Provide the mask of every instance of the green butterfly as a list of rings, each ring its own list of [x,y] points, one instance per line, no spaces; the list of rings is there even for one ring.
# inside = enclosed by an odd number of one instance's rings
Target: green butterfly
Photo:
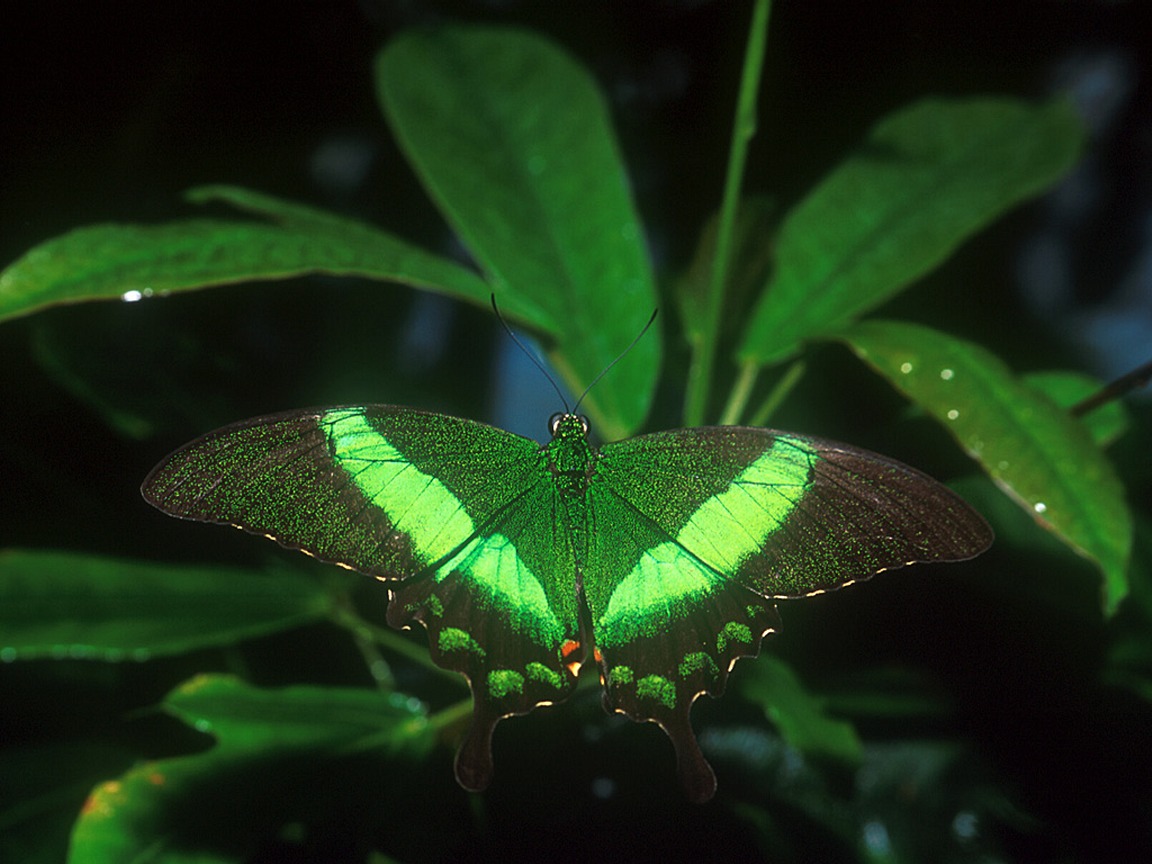
[[[545,445],[477,422],[403,407],[374,405],[295,411],[248,420],[208,434],[165,457],[142,484],[145,500],[175,517],[237,526],[328,561],[375,576],[389,586],[388,622],[398,629],[423,624],[435,664],[467,676],[474,699],[473,723],[456,759],[456,777],[467,790],[485,789],[493,772],[491,737],[498,720],[567,698],[587,657],[597,662],[607,709],[661,725],[675,746],[679,776],[689,797],[702,802],[714,794],[716,781],[690,727],[690,707],[700,694],[720,695],[736,659],[757,654],[762,638],[781,624],[773,601],[824,592],[908,563],[967,560],[988,548],[994,536],[983,518],[948,488],[900,462],[836,442],[755,427],[678,428],[595,447],[588,441],[588,421],[577,413],[558,413],[550,419],[551,442]]]

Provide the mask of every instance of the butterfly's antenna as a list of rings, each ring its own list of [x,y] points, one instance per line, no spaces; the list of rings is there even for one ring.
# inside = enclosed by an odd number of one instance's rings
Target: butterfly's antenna
[[[562,391],[547,369],[536,356],[516,335],[502,316],[497,306],[495,293],[491,293],[490,297],[493,310],[502,327],[510,338],[541,372],[553,387],[565,408],[565,413],[572,413]]]
[[[659,311],[657,306],[652,313],[648,321],[637,335],[627,347],[592,380],[577,400],[572,412],[576,412],[586,396],[595,385],[625,356],[632,350],[655,321]]]

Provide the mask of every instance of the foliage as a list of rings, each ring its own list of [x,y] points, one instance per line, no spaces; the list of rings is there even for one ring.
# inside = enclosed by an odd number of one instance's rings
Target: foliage
[[[1083,136],[1068,106],[997,97],[923,100],[878,119],[859,147],[778,218],[736,183],[702,237],[696,258],[662,298],[603,96],[588,71],[550,41],[524,31],[441,25],[403,34],[381,50],[374,70],[379,103],[411,168],[474,262],[476,270],[370,224],[232,185],[195,189],[189,201],[229,205],[238,214],[146,225],[104,224],[79,228],[33,248],[0,273],[0,317],[46,316],[60,304],[158,295],[316,274],[406,285],[481,307],[494,292],[502,314],[537,337],[566,384],[577,394],[627,346],[655,306],[670,313],[598,382],[584,404],[607,439],[633,433],[653,414],[676,415],[664,392],[717,420],[718,388],[728,386],[724,420],[762,422],[769,408],[796,400],[797,358],[819,357],[840,342],[949,433],[976,462],[967,469],[935,447],[927,469],[968,471],[959,485],[994,521],[1005,549],[934,584],[928,598],[1005,593],[1007,610],[1033,601],[1067,610],[1066,592],[1078,599],[1077,626],[1111,628],[1124,651],[1103,659],[1107,704],[1148,699],[1151,648],[1131,635],[1152,609],[1126,601],[1130,575],[1146,581],[1146,555],[1132,561],[1133,521],[1117,471],[1101,446],[1124,436],[1126,419],[1115,409],[1074,420],[1065,409],[1095,386],[1068,372],[1022,377],[984,346],[931,325],[870,317],[999,215],[1056,182],[1076,161]],[[543,825],[558,811],[592,813],[623,830],[610,808],[646,798],[648,816],[676,815],[686,835],[708,819],[680,803],[661,741],[598,716],[590,687],[565,706],[500,728],[497,785],[471,815],[445,761],[468,711],[459,682],[444,680],[416,641],[378,626],[381,601],[367,581],[284,556],[245,567],[159,563],[144,543],[129,558],[51,549],[11,549],[0,555],[0,658],[20,671],[19,694],[41,685],[82,711],[88,699],[107,703],[90,730],[67,723],[0,755],[5,783],[0,795],[1,858],[52,861],[69,830],[71,860],[240,861],[280,848],[367,861],[372,854],[436,858],[486,824],[514,818]],[[787,855],[816,847],[841,860],[921,860],[926,848],[961,862],[998,852],[998,837],[1029,831],[1029,818],[998,777],[990,746],[976,756],[966,739],[982,730],[959,696],[975,687],[938,649],[927,653],[951,671],[954,689],[899,669],[899,652],[834,676],[789,664],[790,632],[842,615],[859,625],[873,606],[853,604],[878,585],[788,610],[780,657],[755,661],[723,703],[695,712],[720,773],[722,818],[755,849]],[[1025,627],[1006,662],[1049,666]],[[162,422],[116,423],[122,411],[90,400],[95,416],[144,437]],[[1067,576],[1003,581],[1033,556]],[[661,365],[682,370],[695,394],[659,380]],[[157,388],[151,418],[187,396]],[[964,634],[968,615],[958,610],[944,635]],[[1021,507],[1014,511],[976,471],[981,470]],[[927,574],[892,578],[909,593]],[[622,770],[624,758],[646,765],[641,773]],[[576,722],[601,741],[579,740]],[[652,849],[676,848],[677,832]]]

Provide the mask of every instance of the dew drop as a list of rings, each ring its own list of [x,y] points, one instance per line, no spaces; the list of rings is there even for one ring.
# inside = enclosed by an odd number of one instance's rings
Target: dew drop
[[[607,800],[613,797],[616,791],[616,784],[611,778],[603,777],[598,777],[592,781],[591,788],[593,796],[601,800]]]
[[[1033,506],[1034,511],[1037,513],[1044,513],[1047,509],[1047,505],[1043,502],[1036,502]]]
[[[891,855],[891,844],[889,834],[885,825],[877,820],[868,820],[863,827],[863,842],[865,846],[874,857],[886,858]]]
[[[956,420],[960,416],[960,412],[956,409],[950,409],[946,415],[949,420]]]
[[[952,822],[952,830],[958,839],[966,841],[976,839],[978,835],[978,822],[976,814],[970,811],[961,811],[957,813]]]
[[[900,372],[904,374],[908,374],[912,372],[913,368],[913,364],[909,362],[903,362],[900,367]]]
[[[952,380],[954,376],[954,371],[949,368],[944,368],[939,373],[941,380],[948,381]]]

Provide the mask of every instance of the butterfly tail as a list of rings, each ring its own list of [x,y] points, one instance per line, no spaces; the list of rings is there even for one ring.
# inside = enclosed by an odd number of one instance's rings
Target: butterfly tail
[[[716,776],[711,766],[703,755],[689,721],[688,713],[674,715],[674,722],[665,721],[661,724],[671,740],[676,754],[678,776],[686,797],[695,803],[705,803],[714,796],[717,786]]]
[[[456,755],[455,764],[455,776],[460,786],[469,791],[480,792],[487,788],[493,776],[494,766],[492,752],[492,740],[494,729],[501,717],[481,710],[482,702],[477,701],[470,728]]]

